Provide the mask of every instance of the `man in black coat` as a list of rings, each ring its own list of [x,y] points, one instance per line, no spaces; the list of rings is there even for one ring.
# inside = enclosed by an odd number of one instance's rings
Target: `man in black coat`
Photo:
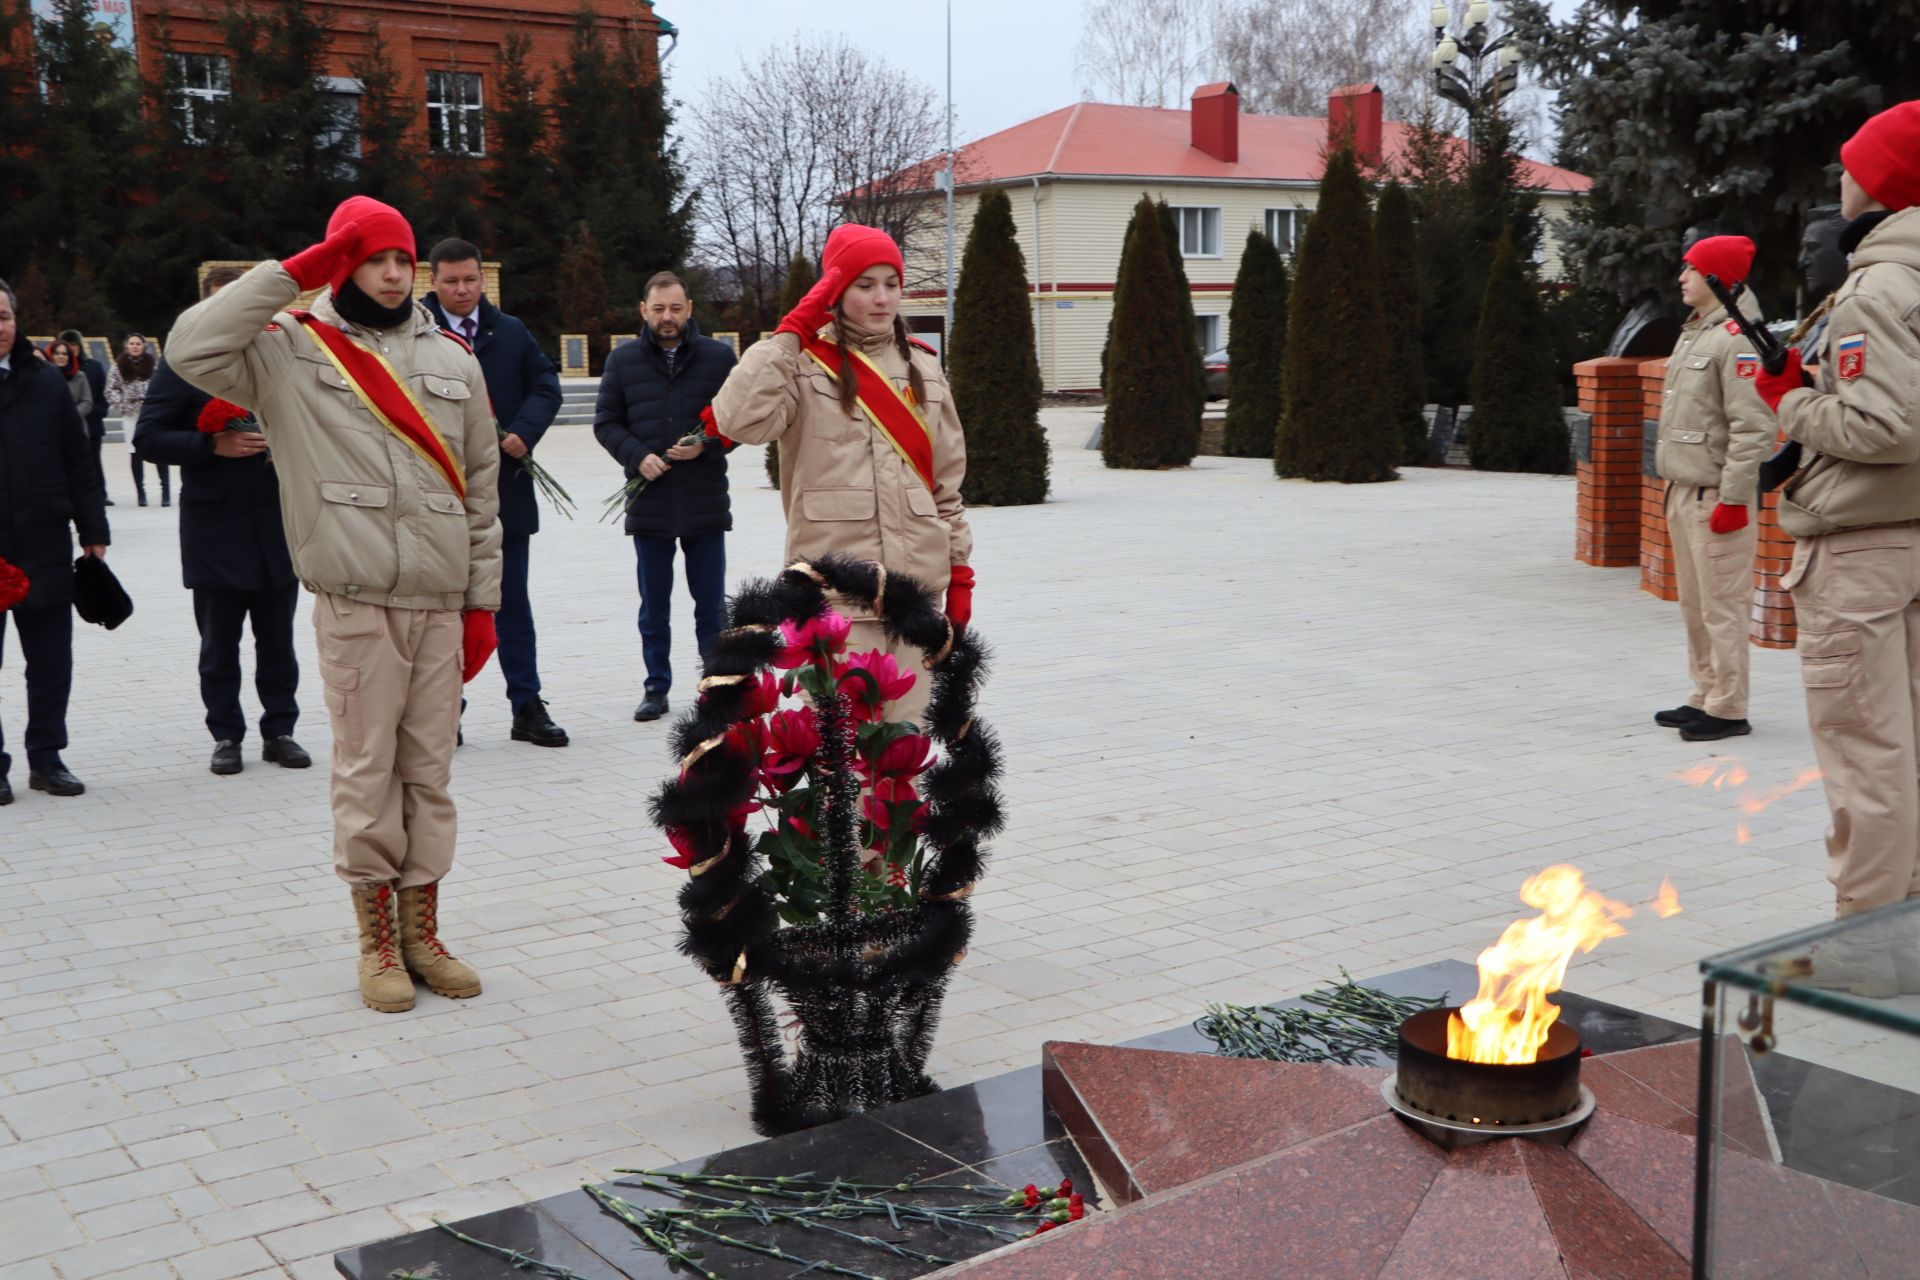
[[[150,462],[181,467],[179,540],[185,586],[191,591],[201,642],[198,669],[206,725],[215,742],[210,768],[217,775],[238,774],[243,768],[241,749],[247,726],[239,695],[243,682],[240,655],[242,628],[250,622],[255,642],[255,687],[261,703],[262,759],[288,768],[307,769],[312,759],[292,736],[299,714],[297,699],[299,669],[294,646],[294,620],[299,594],[283,528],[277,479],[264,435],[257,428],[209,433],[199,430],[199,418],[213,399],[183,379],[162,359],[154,371],[133,435],[134,448]],[[230,268],[209,272],[202,293],[208,298],[240,274]]]
[[[469,241],[448,238],[435,245],[429,254],[433,289],[422,300],[441,326],[464,340],[480,361],[493,413],[502,434],[499,517],[503,532],[502,601],[495,619],[499,660],[513,714],[512,739],[547,747],[565,747],[569,736],[552,719],[541,696],[535,627],[529,598],[530,537],[539,530],[539,511],[532,477],[519,460],[528,458],[560,410],[563,398],[556,369],[520,320],[503,312],[484,296],[481,251]]]
[[[59,340],[68,344],[71,349],[82,354],[82,371],[91,389],[93,408],[85,420],[91,446],[93,461],[104,494],[106,488],[102,456],[105,433],[107,369],[99,359],[87,354],[82,335],[75,328],[60,332]],[[105,506],[115,505],[110,497],[105,497]]]
[[[670,272],[659,272],[646,283],[642,304],[643,332],[608,356],[597,398],[594,429],[598,441],[622,465],[628,478],[647,481],[627,504],[625,530],[634,540],[641,600],[638,621],[646,670],[644,698],[633,714],[636,721],[656,720],[668,710],[671,597],[676,539],[686,558],[686,575],[695,606],[696,641],[703,657],[708,653],[722,621],[725,602],[725,533],[731,530],[726,454],[729,446],[712,436],[692,445],[677,442],[702,430],[701,417],[736,363],[731,347],[699,335],[684,284]]]
[[[28,721],[24,738],[31,787],[60,797],[84,794],[85,786],[65,767],[60,754],[68,744],[65,718],[71,689],[74,576],[71,525],[88,555],[104,558],[110,539],[102,488],[91,455],[85,424],[59,371],[37,357],[29,339],[19,331],[17,299],[10,286],[0,280],[0,557],[26,575],[31,589],[23,601],[0,614],[0,661],[4,660],[6,625],[10,618],[27,666]],[[0,806],[14,801],[7,777],[11,763],[0,734]]]

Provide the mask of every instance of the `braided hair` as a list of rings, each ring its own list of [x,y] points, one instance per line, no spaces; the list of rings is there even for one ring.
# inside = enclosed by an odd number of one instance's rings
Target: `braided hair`
[[[846,337],[846,325],[844,313],[837,303],[834,308],[834,332],[839,364],[839,396],[844,411],[851,415],[855,411],[857,396],[854,361]],[[909,387],[913,403],[918,408],[926,403],[924,378],[911,356],[913,351],[909,336],[910,331],[904,319],[896,314],[893,325],[894,345],[907,365]]]

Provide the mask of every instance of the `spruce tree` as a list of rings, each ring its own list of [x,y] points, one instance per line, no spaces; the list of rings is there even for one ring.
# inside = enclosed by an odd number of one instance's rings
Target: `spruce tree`
[[[1198,429],[1180,420],[1192,397],[1188,341],[1168,340],[1168,317],[1179,314],[1181,290],[1167,254],[1161,218],[1151,197],[1141,196],[1127,229],[1115,287],[1114,312],[1109,332],[1108,391],[1101,440],[1102,461],[1110,468],[1152,469],[1166,466],[1170,451],[1167,434]]]
[[[1275,441],[1275,469],[1280,477],[1353,483],[1393,480],[1403,444],[1394,419],[1388,383],[1380,376],[1387,354],[1366,184],[1351,147],[1340,146],[1327,155],[1318,206],[1297,250],[1284,378],[1285,411]]]
[[[1287,336],[1289,280],[1285,261],[1275,244],[1259,230],[1251,230],[1237,272],[1229,314],[1227,393],[1228,401],[1222,448],[1227,456],[1272,458],[1275,434],[1283,408],[1282,379]]]
[[[1511,228],[1498,242],[1481,312],[1472,382],[1473,414],[1468,427],[1470,460],[1476,469],[1564,474],[1569,466],[1569,440],[1561,408],[1558,380],[1537,287],[1522,266]]]
[[[778,303],[778,314],[783,317],[796,306],[820,278],[811,258],[803,253],[796,253],[788,266]],[[766,472],[771,483],[777,489],[779,485],[779,468],[778,441],[769,441],[764,450]]]
[[[1014,505],[1044,502],[1048,491],[1048,442],[1038,419],[1042,390],[1026,266],[1014,224],[1010,200],[1002,188],[990,188],[981,194],[964,252],[955,301],[955,322],[948,349],[948,369],[955,409],[964,430],[968,463],[962,493],[968,505]]]
[[[1467,401],[1472,363],[1472,342],[1485,275],[1476,275],[1472,209],[1467,190],[1463,149],[1442,129],[1432,108],[1427,109],[1411,124],[1399,174],[1414,207],[1425,395],[1437,404],[1455,406]]]
[[[562,324],[565,332],[586,334],[588,341],[590,371],[597,376],[602,370],[607,353],[610,307],[605,267],[593,230],[583,221],[577,224],[562,253],[559,270],[559,289],[563,303]]]
[[[31,336],[49,336],[58,332],[64,326],[59,323],[53,305],[51,288],[36,259],[28,262],[23,273],[11,280],[16,296],[17,332]]]
[[[361,83],[357,131],[360,155],[355,165],[356,191],[389,204],[416,218],[423,207],[422,158],[412,130],[418,115],[418,104],[406,86],[402,85],[377,21],[368,27],[368,44],[362,55],[349,63],[349,70]],[[432,229],[420,226],[419,256],[423,258],[434,242]]]
[[[1420,320],[1419,254],[1412,204],[1404,187],[1390,181],[1377,198],[1374,225],[1374,246],[1387,343],[1388,363],[1382,374],[1390,384],[1392,413],[1400,428],[1403,444],[1402,465],[1427,465],[1431,460],[1431,449],[1423,410],[1426,402],[1423,339]]]
[[[547,152],[548,116],[539,96],[542,77],[531,65],[531,38],[517,29],[506,36],[497,63],[494,104],[489,117],[492,163],[490,190],[493,228],[482,250],[501,264],[503,298],[548,352],[556,353],[560,323],[557,279],[563,233],[553,216],[557,169]]]
[[[68,278],[58,313],[61,328],[76,328],[85,336],[107,336],[111,339],[117,337],[122,327],[99,283],[91,262],[83,258],[74,267]]]

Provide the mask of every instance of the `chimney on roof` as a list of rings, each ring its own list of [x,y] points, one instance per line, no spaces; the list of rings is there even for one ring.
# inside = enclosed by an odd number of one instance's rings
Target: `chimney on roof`
[[[1236,163],[1238,159],[1238,133],[1239,95],[1236,87],[1227,81],[1200,86],[1192,95],[1190,113],[1192,146],[1215,158],[1228,163]]]
[[[1330,92],[1328,111],[1328,143],[1331,148],[1350,138],[1357,156],[1363,164],[1376,165],[1381,161],[1383,138],[1383,94],[1378,84],[1362,83],[1336,88]]]

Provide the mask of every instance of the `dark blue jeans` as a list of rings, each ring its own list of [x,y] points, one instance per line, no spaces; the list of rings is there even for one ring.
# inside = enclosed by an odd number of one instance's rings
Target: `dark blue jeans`
[[[495,621],[499,665],[504,676],[510,708],[516,712],[541,694],[541,683],[537,666],[537,640],[529,593],[530,535],[509,535],[503,541],[502,600]]]
[[[243,626],[250,621],[255,649],[255,688],[263,709],[259,728],[264,739],[291,736],[300,714],[296,698],[299,670],[294,643],[294,621],[300,590],[297,582],[284,588],[255,591],[197,588],[192,593],[201,642],[198,670],[207,728],[216,741],[242,742],[246,735],[246,721],[240,698],[243,681],[240,653]]]
[[[9,619],[19,635],[19,647],[24,657],[28,715],[24,739],[29,768],[41,772],[59,763],[60,753],[68,744],[66,718],[72,679],[72,607],[67,602],[38,609],[17,608],[0,613],[0,663],[4,663],[4,642]],[[4,734],[0,732],[0,776],[6,776],[12,759],[4,750]]]
[[[638,620],[646,672],[645,694],[664,696],[673,684],[670,661],[671,599],[676,538],[635,535],[640,604]],[[696,641],[703,659],[708,654],[721,627],[725,609],[725,532],[717,531],[677,539],[684,556],[687,585],[693,598]]]

